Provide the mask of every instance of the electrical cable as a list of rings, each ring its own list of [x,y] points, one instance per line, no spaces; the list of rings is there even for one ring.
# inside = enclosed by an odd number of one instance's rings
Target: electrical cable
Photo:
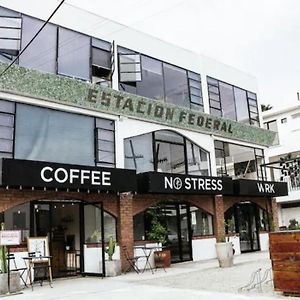
[[[52,13],[46,21],[38,31],[33,37],[27,44],[24,48],[16,57],[2,72],[0,75],[0,79],[11,67],[19,58],[29,46],[39,34],[48,23],[53,16],[55,14],[65,1],[66,0],[62,0],[60,3]]]

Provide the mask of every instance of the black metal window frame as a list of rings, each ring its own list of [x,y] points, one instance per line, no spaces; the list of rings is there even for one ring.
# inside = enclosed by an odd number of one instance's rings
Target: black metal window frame
[[[185,71],[188,84],[189,100],[189,109],[196,109],[203,112],[204,108],[202,90],[202,86],[201,75],[195,72],[167,62],[163,61],[151,56],[140,53],[130,49],[125,48],[121,46],[117,46],[119,72],[118,73],[119,82],[119,86],[122,90],[122,84],[127,84],[136,87],[136,82],[143,80],[142,73],[143,69],[142,62],[142,56],[147,57],[162,63],[162,65],[166,64],[180,69]],[[141,76],[141,80],[135,81],[125,81],[127,82],[121,80],[121,76],[122,72],[120,72],[120,56],[127,55],[132,55],[136,54],[140,55]],[[164,101],[166,101],[165,78],[164,72],[162,68],[163,85],[164,97]],[[196,82],[200,88],[200,89],[192,86],[192,82]],[[198,102],[194,100],[192,98],[198,99]],[[192,92],[192,89],[195,89],[195,92]],[[197,75],[200,78],[196,78]],[[197,93],[198,90],[198,95]]]
[[[260,126],[258,106],[256,94],[242,88],[226,82],[209,76],[207,76],[207,81],[208,93],[210,110],[210,114],[222,117],[223,116],[222,105],[222,101],[220,93],[220,89],[219,84],[220,82],[231,86],[232,89],[237,88],[246,92],[247,101],[248,107],[248,116],[249,124],[252,125]],[[234,92],[233,94],[235,107],[235,111],[237,105]]]
[[[19,38],[15,37],[0,36],[0,56],[2,56],[8,60],[12,61],[19,53],[21,45],[22,25],[22,18],[21,14],[17,12],[15,12],[19,14],[19,16],[8,16],[0,13],[0,22],[4,19],[13,19],[20,20],[20,25],[19,27],[9,26],[5,26],[0,24],[0,29],[5,32],[6,31],[15,30],[17,33],[19,30]],[[17,41],[18,43],[18,49],[1,49],[1,40],[6,40]],[[5,8],[6,9],[10,11],[12,10]]]
[[[16,103],[14,102],[9,101],[0,99],[0,101],[3,101],[11,103],[14,107],[14,111],[13,112],[9,112],[5,110],[0,109],[0,121],[2,116],[9,116],[13,118],[13,124],[12,126],[2,125],[0,122],[0,129],[1,131],[1,127],[10,128],[12,131],[12,137],[11,139],[2,137],[0,137],[0,144],[2,140],[5,141],[10,141],[12,144],[12,151],[1,151],[0,149],[0,157],[7,157],[14,158],[15,139],[15,127],[16,121],[15,123],[16,117]]]
[[[115,168],[116,164],[115,145],[115,121],[113,120],[101,118],[95,118],[95,162],[96,166],[108,167]],[[110,122],[112,125],[112,130],[107,127],[101,127],[97,125],[97,120],[100,120],[106,122]],[[108,154],[113,155],[114,159],[113,162],[102,159],[101,155],[101,151],[103,154],[103,152]],[[104,148],[102,148],[101,142],[104,143],[108,143],[112,144],[113,151],[110,151]],[[112,136],[112,140],[102,137],[100,131],[111,134]]]

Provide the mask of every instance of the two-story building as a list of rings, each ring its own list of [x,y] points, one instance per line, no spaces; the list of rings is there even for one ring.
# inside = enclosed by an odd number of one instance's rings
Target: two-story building
[[[279,225],[288,228],[291,220],[295,219],[296,221],[300,222],[300,150],[299,140],[300,138],[300,103],[296,103],[293,105],[279,109],[273,109],[266,111],[262,114],[265,128],[277,132],[277,144],[267,149],[267,153],[270,163],[268,166],[271,172],[271,179],[288,183],[288,195],[277,199],[279,218]]]
[[[3,74],[6,67],[24,48],[49,15],[48,7],[31,7],[30,2],[10,0],[1,2],[5,7],[0,7],[0,60],[5,63],[0,65],[0,154],[2,162],[0,205],[6,228],[21,230],[23,241],[29,236],[48,236],[55,276],[64,276],[66,267],[64,256],[71,251],[75,253],[81,273],[103,273],[104,245],[111,236],[132,253],[135,244],[150,243],[148,234],[155,215],[167,230],[166,247],[170,249],[172,262],[216,258],[215,243],[230,231],[236,254],[268,249],[268,230],[277,225],[276,196],[286,195],[286,184],[268,181],[264,168],[259,167],[265,163],[265,149],[273,143],[275,133],[263,129],[256,82],[254,78],[235,69],[86,11],[64,4],[13,66]],[[17,250],[26,251],[26,243]],[[123,266],[126,262],[120,246]]]

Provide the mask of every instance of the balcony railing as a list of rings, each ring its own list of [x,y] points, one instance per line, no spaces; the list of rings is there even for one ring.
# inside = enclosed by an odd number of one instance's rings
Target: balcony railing
[[[299,176],[295,176],[293,177],[287,176],[283,178],[282,182],[286,182],[288,185],[288,191],[295,191],[300,190],[300,174]],[[275,181],[280,181],[278,180],[277,180]]]

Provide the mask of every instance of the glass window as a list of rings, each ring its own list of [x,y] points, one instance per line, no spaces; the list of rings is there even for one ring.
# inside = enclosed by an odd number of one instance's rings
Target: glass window
[[[160,100],[164,100],[164,90],[163,79],[162,66],[162,62],[142,55],[141,57],[142,61],[142,81],[137,83],[137,92],[139,95],[154,99]]]
[[[18,55],[20,48],[20,44],[21,30],[22,20],[19,14],[5,8],[1,8],[0,15],[0,61],[4,62],[9,63]]]
[[[75,114],[68,113],[27,105],[17,104],[16,134],[15,157],[19,159],[25,159],[85,165],[94,165],[94,118]]]
[[[90,54],[91,38],[82,34],[66,29],[59,27],[58,42],[58,73],[60,74],[78,78],[88,80],[90,79]]]
[[[122,54],[119,53],[119,62],[120,82],[135,82],[140,81],[142,80],[141,73],[141,58],[140,54],[137,53],[131,54],[130,53]]]
[[[213,235],[213,219],[212,215],[209,214],[199,208],[192,206],[190,207],[191,217],[191,225],[192,233],[193,237],[209,235]]]
[[[96,158],[98,167],[99,166],[114,167],[115,165],[115,134],[114,121],[110,120],[103,119],[97,118],[96,121],[96,134],[97,156]]]
[[[15,112],[15,103],[13,102],[2,100],[0,100],[0,111],[3,112],[14,114]]]
[[[27,237],[29,237],[30,231],[30,203],[25,203],[27,204],[22,204],[9,209],[4,212],[4,217],[5,229],[8,230],[21,230],[21,239],[24,243],[25,242],[27,241]]]
[[[223,117],[231,119],[236,120],[236,116],[235,103],[234,99],[233,88],[231,85],[221,82],[219,82],[220,95],[221,99],[222,109]]]
[[[19,64],[24,67],[35,68],[43,71],[52,73],[56,73],[56,57],[57,35],[57,26],[48,23],[30,45],[24,53],[20,56],[19,60]],[[42,26],[44,22],[28,16],[24,15],[23,18],[22,41],[22,49],[24,48],[36,33]]]
[[[13,151],[14,127],[14,122],[15,116],[14,118],[15,103],[13,102],[6,101],[0,100],[0,157],[5,157],[9,158],[12,157]]]
[[[208,153],[203,150],[199,147],[187,140],[186,144],[187,150],[188,173],[189,174],[191,174],[203,176],[208,176],[209,174],[209,168],[208,164],[209,160],[208,157]]]
[[[228,143],[223,142],[223,145],[221,145],[222,142],[215,141],[215,147],[216,163],[217,171],[218,175],[225,175],[225,174],[234,178],[257,179],[261,177],[260,170],[260,165],[264,163],[264,157],[255,154],[256,152],[260,154],[262,153],[260,149],[253,148],[234,144]]]
[[[125,149],[125,168],[130,169],[135,169],[138,173],[150,171],[154,171],[153,158],[152,134],[147,134],[125,139],[124,145]]]
[[[246,91],[236,87],[234,87],[234,95],[236,107],[237,121],[249,124],[249,115],[247,99]]]
[[[165,95],[167,103],[172,103],[181,106],[190,107],[189,100],[189,94],[188,85],[187,74],[186,70],[177,67],[164,63],[163,65],[165,85]]]

